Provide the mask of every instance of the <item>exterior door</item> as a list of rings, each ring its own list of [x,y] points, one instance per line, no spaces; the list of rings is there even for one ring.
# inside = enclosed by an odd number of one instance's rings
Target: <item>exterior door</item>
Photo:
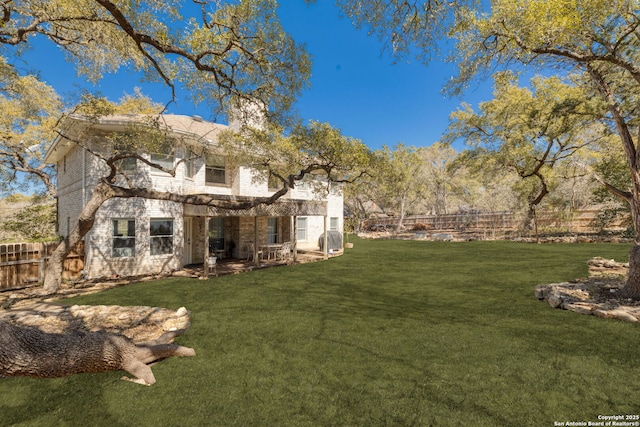
[[[184,217],[184,245],[183,264],[188,265],[193,263],[192,249],[193,247],[193,222],[191,217]]]

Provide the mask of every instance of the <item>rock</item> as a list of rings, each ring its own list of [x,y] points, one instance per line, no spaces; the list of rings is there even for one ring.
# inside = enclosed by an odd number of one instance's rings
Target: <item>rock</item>
[[[612,318],[625,321],[632,322],[638,322],[638,319],[623,308],[619,307],[614,309],[609,310],[605,309],[598,309],[593,312],[595,316],[603,318]]]
[[[550,286],[548,285],[539,285],[535,287],[534,292],[535,295],[538,300],[544,300],[547,296],[550,291]]]
[[[548,304],[553,308],[562,308],[563,301],[561,297],[555,293],[548,296],[547,299]]]
[[[535,286],[534,293],[537,299],[547,301],[551,307],[569,310],[581,314],[594,315],[601,318],[614,319],[635,323],[640,322],[640,303],[629,300],[620,300],[615,298],[617,290],[623,288],[628,267],[628,263],[618,263],[614,260],[595,257],[588,261],[590,277],[586,279],[579,279],[573,282],[567,282]]]
[[[431,235],[431,238],[436,241],[453,241],[453,236],[452,234],[444,233],[435,233]]]
[[[565,304],[564,308],[571,311],[577,312],[577,313],[590,315],[593,314],[594,309],[594,305],[589,303],[580,302],[577,302],[573,303]]]

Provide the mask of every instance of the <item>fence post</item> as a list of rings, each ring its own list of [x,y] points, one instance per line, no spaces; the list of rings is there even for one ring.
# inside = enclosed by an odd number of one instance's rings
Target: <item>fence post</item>
[[[49,257],[41,257],[38,261],[38,279],[39,283],[44,283],[45,274],[45,270],[46,260]]]

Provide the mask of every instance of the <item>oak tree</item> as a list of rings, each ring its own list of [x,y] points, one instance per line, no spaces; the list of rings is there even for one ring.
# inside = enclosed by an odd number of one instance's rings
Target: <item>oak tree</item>
[[[532,79],[530,88],[520,87],[513,73],[500,73],[495,78],[494,100],[481,102],[476,113],[469,104],[452,113],[447,135],[448,140],[461,138],[472,148],[471,156],[487,160],[491,158],[505,170],[511,171],[522,179],[513,187],[527,202],[528,207],[526,228],[533,224],[537,230],[535,213],[537,208],[562,180],[569,179],[562,173],[572,170],[570,163],[577,154],[601,143],[606,136],[594,121],[602,112],[602,103],[597,99],[590,99],[581,87],[563,81],[556,77],[545,78],[539,77]]]
[[[293,187],[295,180],[309,174],[323,172],[327,180],[348,180],[362,172],[348,170],[348,162],[354,161],[353,168],[358,170],[366,156],[363,144],[342,136],[328,125],[312,124],[308,126],[296,125],[290,108],[297,96],[308,83],[310,60],[306,51],[285,32],[278,21],[276,0],[244,0],[229,2],[201,0],[145,1],[131,2],[120,0],[57,0],[48,2],[32,1],[1,1],[0,42],[2,54],[17,57],[34,37],[45,38],[60,48],[81,74],[93,81],[124,68],[142,73],[145,79],[163,83],[171,89],[171,101],[175,100],[179,90],[186,91],[195,103],[207,102],[216,116],[226,116],[233,111],[235,121],[247,128],[263,118],[271,130],[291,132],[289,138],[259,138],[262,146],[250,151],[245,143],[234,157],[278,178],[281,188],[270,197],[232,205],[237,210],[261,203],[272,203]],[[151,167],[163,169],[140,155],[156,140],[163,140],[171,130],[159,125],[158,107],[135,103],[142,97],[131,97],[119,107],[97,97],[87,97],[71,113],[97,118],[122,111],[152,113],[150,119],[128,135],[130,142],[144,132],[146,146],[124,143],[125,149],[106,155],[94,152],[106,165],[106,171],[83,210],[76,226],[51,256],[45,280],[45,292],[55,292],[60,283],[61,266],[65,256],[82,238],[92,225],[98,208],[109,198],[118,197],[126,198],[139,197],[188,202],[184,195],[155,191],[124,184],[119,166],[126,158],[136,158]],[[38,120],[47,121],[48,141],[53,131],[87,149],[88,145],[83,139],[90,130],[67,136],[63,127],[50,126],[60,118],[60,106],[53,90],[49,90],[51,101],[28,100],[40,106]],[[190,195],[188,203],[231,206],[208,195]],[[5,66],[18,79],[31,79],[41,84],[32,72],[22,74],[15,66]],[[15,160],[25,152],[19,147],[7,156],[14,163],[10,171],[17,171]],[[38,158],[31,158],[33,174],[46,167]],[[296,161],[278,163],[273,160],[294,157]],[[41,173],[43,179],[51,178],[50,173]],[[55,188],[50,184],[49,191],[54,195]],[[230,150],[234,145],[229,141],[226,148]],[[1,135],[6,146],[9,138]],[[23,102],[27,95],[16,97]]]
[[[634,245],[631,250],[629,275],[623,294],[631,298],[640,299],[640,139],[638,131],[639,119],[637,106],[640,86],[640,11],[637,0],[552,1],[540,0],[492,0],[489,9],[483,9],[485,2],[442,2],[431,0],[408,2],[396,0],[385,0],[377,2],[355,2],[339,1],[346,13],[360,25],[368,25],[393,49],[407,55],[413,47],[421,58],[428,60],[434,53],[434,36],[445,34],[454,38],[453,48],[449,53],[458,66],[458,74],[446,85],[450,93],[461,93],[473,79],[490,76],[497,69],[521,70],[534,68],[554,72],[559,75],[587,76],[582,85],[585,92],[598,96],[606,105],[608,113],[599,119],[617,134],[619,146],[624,151],[631,185],[622,189],[609,182],[603,182],[610,191],[628,203],[635,229]]]

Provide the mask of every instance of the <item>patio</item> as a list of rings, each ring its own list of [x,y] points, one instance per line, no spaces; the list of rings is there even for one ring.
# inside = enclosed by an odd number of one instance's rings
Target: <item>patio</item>
[[[210,276],[220,276],[252,271],[258,269],[269,268],[295,264],[300,264],[321,261],[336,256],[342,255],[343,251],[337,251],[325,257],[324,252],[307,250],[302,251],[298,250],[295,261],[291,260],[284,260],[272,258],[260,258],[257,266],[253,260],[225,257],[227,258],[217,259],[215,268],[211,270]],[[203,262],[198,264],[191,264],[184,267],[182,271],[175,273],[172,275],[188,277],[205,277],[204,266]]]

